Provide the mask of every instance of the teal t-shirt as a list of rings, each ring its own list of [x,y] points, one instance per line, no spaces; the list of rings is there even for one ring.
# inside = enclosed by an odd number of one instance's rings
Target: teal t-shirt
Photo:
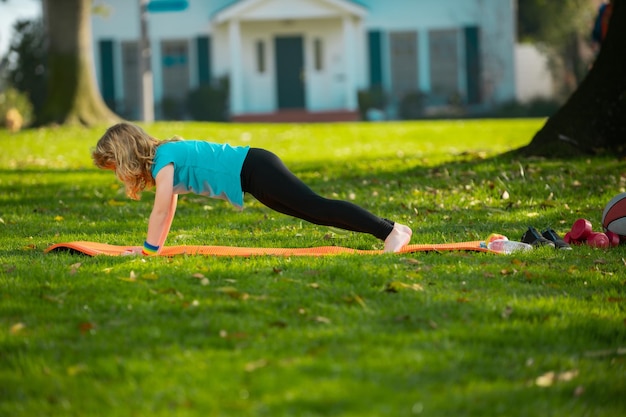
[[[213,198],[224,199],[241,209],[243,205],[243,193],[240,176],[242,167],[249,150],[249,146],[241,147],[196,140],[181,140],[158,145],[151,170],[154,179],[163,167],[171,163],[174,165],[174,194],[180,194],[193,193]]]

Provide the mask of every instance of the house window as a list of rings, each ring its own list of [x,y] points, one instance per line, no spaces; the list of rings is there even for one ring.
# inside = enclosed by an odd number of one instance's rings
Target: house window
[[[163,90],[162,111],[164,119],[176,120],[182,118],[184,113],[184,101],[188,92],[190,83],[189,78],[188,45],[187,41],[182,41],[172,40],[172,41],[161,41],[162,73]]]
[[[449,30],[433,30],[429,32],[430,77],[431,83],[431,103],[435,105],[445,105],[457,100],[460,93],[459,76],[459,41],[458,43],[459,32],[455,29]]]
[[[314,41],[314,66],[315,70],[320,71],[324,70],[323,69],[323,46],[322,39],[318,38],[317,37]]]
[[[264,73],[266,69],[265,54],[265,43],[260,40],[256,42],[256,53],[257,71],[260,73]]]
[[[129,120],[137,120],[140,116],[140,109],[139,90],[140,80],[139,57],[139,51],[137,42],[133,41],[126,41],[121,43],[122,49],[122,64],[123,86],[123,108],[118,110],[120,115]]]
[[[404,31],[400,32],[393,32],[389,34],[391,61],[392,96],[398,103],[408,94],[414,93],[418,88],[418,48],[417,39],[418,35],[416,31]]]
[[[189,87],[188,47],[187,41],[162,41],[161,46],[163,81],[163,95],[170,98],[182,100],[187,94]]]

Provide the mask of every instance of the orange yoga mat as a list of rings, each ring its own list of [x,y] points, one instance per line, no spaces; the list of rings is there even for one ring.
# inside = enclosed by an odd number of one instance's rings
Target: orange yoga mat
[[[336,246],[324,246],[305,248],[263,248],[247,247],[182,245],[176,246],[163,247],[160,252],[160,256],[191,255],[218,256],[241,256],[245,257],[270,255],[277,256],[319,256],[343,254],[350,254],[369,255],[382,254],[383,250],[360,250]],[[60,243],[48,247],[44,252],[48,253],[54,251],[66,251],[77,252],[91,256],[103,255],[112,256],[120,256],[133,247],[106,244],[102,243],[83,241],[74,241],[76,242]],[[480,241],[437,244],[414,244],[405,246],[399,253],[407,253],[437,251],[470,251],[499,253],[480,246]]]

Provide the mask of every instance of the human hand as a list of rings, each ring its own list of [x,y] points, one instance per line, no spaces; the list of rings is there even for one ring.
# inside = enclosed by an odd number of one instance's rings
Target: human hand
[[[132,247],[128,249],[121,254],[123,256],[137,256],[142,254],[142,251],[143,247],[141,246],[135,246],[137,247]]]

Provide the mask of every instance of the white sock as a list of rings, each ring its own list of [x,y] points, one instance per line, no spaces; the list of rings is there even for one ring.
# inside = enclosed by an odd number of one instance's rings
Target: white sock
[[[412,231],[408,226],[397,223],[395,223],[392,231],[387,237],[384,242],[384,252],[388,253],[393,252],[398,252],[405,246],[410,242]]]

